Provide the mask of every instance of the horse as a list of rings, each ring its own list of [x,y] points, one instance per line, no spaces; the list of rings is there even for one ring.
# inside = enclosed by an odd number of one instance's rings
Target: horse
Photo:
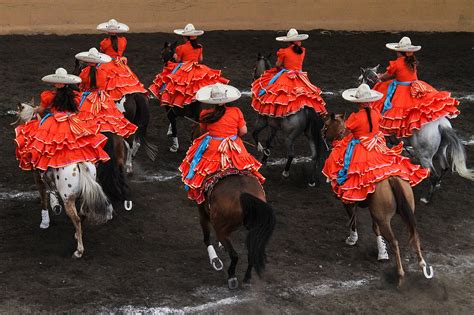
[[[177,118],[180,117],[189,118],[193,121],[199,121],[199,118],[201,110],[201,103],[195,101],[190,104],[183,107],[164,105],[163,106],[166,112],[167,117],[170,123],[168,128],[167,135],[172,138],[172,144],[170,148],[170,152],[176,152],[179,148],[178,134],[177,127]],[[177,42],[176,41],[172,43],[165,42],[163,47],[161,51],[161,59],[165,65],[169,62],[175,62],[174,56],[175,54],[175,50],[177,46]]]
[[[412,136],[406,140],[410,143],[413,148],[414,155],[419,161],[424,168],[429,168],[431,172],[430,181],[430,188],[428,194],[419,200],[426,204],[431,203],[434,192],[440,188],[442,178],[450,170],[457,173],[462,177],[474,181],[474,170],[466,168],[466,155],[464,145],[449,121],[446,117],[443,117],[423,125],[420,130],[414,130]],[[361,74],[359,78],[360,83],[366,83],[372,88],[379,80],[377,73],[379,65],[374,67],[364,68],[360,68]],[[439,165],[435,165],[434,160],[437,160]]]
[[[65,211],[71,220],[75,228],[75,238],[77,241],[77,247],[72,256],[74,258],[81,258],[84,253],[84,246],[82,236],[82,221],[80,216],[84,216],[90,224],[102,224],[113,218],[113,208],[103,190],[96,180],[96,169],[95,165],[89,162],[81,162],[58,168],[49,168],[45,173],[38,170],[33,171],[36,184],[40,194],[42,209],[48,209],[47,200],[48,192],[53,193],[61,198],[65,208]],[[34,114],[33,103],[19,103],[17,113],[18,119],[15,123],[22,124],[34,119]],[[81,205],[78,213],[76,206],[76,201],[81,199]]]
[[[415,247],[419,266],[422,270],[425,277],[429,280],[434,275],[432,266],[428,265],[423,257],[421,247],[419,235],[416,228],[416,220],[414,215],[415,209],[415,202],[413,192],[409,183],[396,176],[393,176],[376,184],[376,188],[374,192],[367,197],[365,201],[352,204],[343,204],[350,218],[351,234],[345,242],[349,244],[348,240],[352,240],[354,246],[357,241],[356,216],[356,207],[369,208],[373,221],[373,230],[378,237],[382,236],[390,245],[392,250],[396,257],[398,280],[398,286],[402,285],[404,280],[405,274],[402,263],[398,241],[393,232],[391,226],[391,220],[396,213],[400,215],[402,219],[408,227],[410,244]],[[324,136],[328,141],[339,140],[347,133],[344,115],[337,115],[331,114],[326,121],[323,132]]]
[[[254,74],[253,79],[255,80],[259,78],[265,71],[270,69],[271,68],[271,64],[270,60],[271,54],[269,54],[266,56],[263,55],[259,52],[257,55],[257,59],[256,64],[254,68]]]

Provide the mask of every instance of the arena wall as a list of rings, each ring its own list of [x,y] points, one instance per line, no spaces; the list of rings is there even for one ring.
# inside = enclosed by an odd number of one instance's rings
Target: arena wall
[[[207,30],[282,30],[294,27],[307,30],[316,29],[369,31],[383,30],[390,31],[474,31],[473,17],[474,11],[474,0],[468,0],[291,0],[122,0],[23,0],[1,0],[0,5],[0,34],[23,34],[46,33],[63,34],[94,33],[96,25],[113,17],[128,24],[133,32],[166,32],[192,22],[198,27]]]

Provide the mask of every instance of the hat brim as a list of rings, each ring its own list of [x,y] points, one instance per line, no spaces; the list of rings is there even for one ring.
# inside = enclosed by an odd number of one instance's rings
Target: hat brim
[[[288,42],[303,41],[309,38],[309,35],[307,34],[300,34],[291,37],[285,36],[276,37],[276,40],[279,41],[284,42]]]
[[[97,30],[101,32],[110,33],[125,33],[129,31],[130,29],[128,25],[121,23],[116,24],[118,25],[110,26],[107,21],[106,23],[102,23],[97,26]]]
[[[202,30],[196,30],[189,32],[187,32],[183,29],[176,29],[175,28],[174,33],[183,36],[200,36],[204,34],[204,31]]]
[[[222,85],[226,91],[226,97],[217,99],[215,98],[211,98],[211,92],[213,85],[212,85],[201,88],[196,94],[196,100],[202,103],[209,104],[224,104],[232,102],[240,98],[242,93],[236,88],[232,86],[228,85]]]
[[[421,48],[421,46],[416,46],[412,45],[405,47],[401,47],[400,48],[399,43],[387,43],[386,46],[388,49],[401,52],[415,52],[420,50]]]
[[[44,82],[55,84],[78,84],[82,82],[81,78],[77,76],[69,74],[63,75],[53,74],[49,74],[51,75],[44,76],[41,80]]]
[[[90,63],[103,64],[108,63],[112,61],[112,58],[109,56],[105,54],[99,53],[99,57],[94,57],[89,55],[89,52],[82,52],[75,55],[75,58],[81,61]]]
[[[350,102],[357,103],[366,103],[373,102],[379,100],[383,98],[384,94],[377,91],[371,90],[370,91],[371,95],[369,97],[361,98],[356,98],[355,96],[358,89],[357,88],[354,88],[346,90],[342,93],[342,97],[346,100]]]

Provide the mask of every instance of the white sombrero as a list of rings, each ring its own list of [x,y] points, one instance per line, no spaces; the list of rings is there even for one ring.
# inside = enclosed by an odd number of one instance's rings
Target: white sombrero
[[[107,22],[103,23],[102,23],[97,26],[97,30],[108,33],[124,33],[129,31],[129,26],[123,23],[120,23],[114,19],[112,19]]]
[[[54,74],[47,75],[42,78],[42,81],[49,83],[58,84],[78,84],[82,81],[80,77],[70,74],[68,74],[66,70],[63,68],[58,68],[55,72]]]
[[[397,43],[387,43],[386,46],[387,48],[395,51],[406,52],[415,52],[420,50],[421,46],[413,46],[409,37],[404,37]]]
[[[276,37],[276,40],[279,41],[288,42],[301,41],[305,40],[310,37],[309,36],[308,34],[299,34],[297,30],[293,28],[288,31],[286,36]]]
[[[95,48],[92,48],[88,51],[79,53],[75,55],[75,58],[81,61],[87,62],[90,63],[103,64],[112,61],[111,57],[105,54],[101,53]]]
[[[374,90],[371,90],[369,86],[366,84],[361,84],[358,88],[354,88],[346,90],[342,93],[342,96],[345,100],[356,103],[366,103],[373,102],[379,100],[383,98],[384,94]]]
[[[179,35],[186,36],[199,36],[205,33],[204,32],[203,30],[196,30],[193,24],[189,23],[191,24],[187,24],[184,29],[175,29],[174,32],[175,33]]]
[[[241,94],[239,90],[232,86],[218,83],[212,85],[206,86],[198,90],[196,96],[196,100],[202,103],[211,104],[223,104],[231,102],[236,100],[240,98]]]

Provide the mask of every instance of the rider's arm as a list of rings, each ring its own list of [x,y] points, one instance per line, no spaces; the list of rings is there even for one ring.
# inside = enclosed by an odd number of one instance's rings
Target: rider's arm
[[[247,127],[245,124],[244,126],[239,128],[238,130],[238,134],[240,138],[241,137],[247,134]]]
[[[283,49],[279,49],[281,50],[278,50],[277,55],[276,67],[279,68],[283,67],[284,66],[284,62],[285,54],[284,56],[285,51]]]
[[[387,72],[386,72],[382,74],[378,74],[378,76],[379,80],[383,82],[384,81],[390,80],[394,78],[395,76],[391,74],[390,74]]]
[[[198,60],[199,63],[202,63],[203,59],[203,50],[201,47],[200,52],[200,54]]]

